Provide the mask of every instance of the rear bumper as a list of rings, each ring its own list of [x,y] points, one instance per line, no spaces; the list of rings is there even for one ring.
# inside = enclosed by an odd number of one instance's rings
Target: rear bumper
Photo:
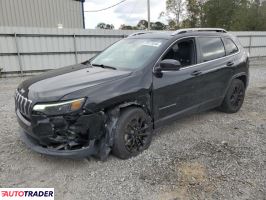
[[[96,154],[96,152],[97,152],[95,148],[94,141],[91,141],[88,147],[83,147],[82,149],[74,150],[57,150],[53,149],[45,148],[39,145],[37,141],[23,130],[22,128],[20,131],[20,135],[23,142],[31,149],[36,152],[47,155],[52,156],[64,157],[65,158],[80,159],[85,158]]]

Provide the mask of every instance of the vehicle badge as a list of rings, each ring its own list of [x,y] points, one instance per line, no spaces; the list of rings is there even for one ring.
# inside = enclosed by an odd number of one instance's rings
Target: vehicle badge
[[[24,94],[25,92],[26,91],[22,88],[20,91],[21,94]]]

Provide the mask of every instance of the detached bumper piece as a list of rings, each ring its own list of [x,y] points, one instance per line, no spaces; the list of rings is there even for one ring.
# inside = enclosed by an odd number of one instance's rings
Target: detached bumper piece
[[[49,117],[41,115],[33,115],[30,121],[17,110],[17,118],[19,123],[22,128],[21,133],[21,137],[24,143],[33,150],[39,153],[54,156],[58,156],[70,158],[83,158],[95,155],[99,152],[99,144],[105,134],[105,129],[104,125],[105,117],[104,113],[99,112],[94,114],[84,115],[69,115],[63,116]]]
[[[21,130],[21,133],[20,133],[22,141],[31,149],[36,152],[43,154],[52,156],[56,156],[75,159],[80,159],[84,158],[97,154],[97,151],[95,147],[94,141],[90,141],[90,144],[86,147],[82,147],[81,149],[71,150],[59,150],[51,148],[45,148],[41,146],[40,145],[37,140],[30,136],[29,134],[25,133],[25,131]]]

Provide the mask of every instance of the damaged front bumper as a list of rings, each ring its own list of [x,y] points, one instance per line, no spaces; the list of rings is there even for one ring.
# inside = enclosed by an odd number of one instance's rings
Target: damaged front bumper
[[[81,149],[73,150],[59,150],[51,148],[47,148],[40,146],[39,142],[23,130],[22,129],[20,133],[21,139],[30,149],[31,149],[36,152],[47,155],[53,156],[66,157],[64,158],[80,159],[85,158],[97,154],[98,150],[96,149],[94,141],[90,141],[90,144],[86,147],[82,147]]]
[[[30,148],[35,151],[39,153],[47,155],[78,159],[88,157],[93,155],[97,155],[100,150],[99,148],[105,134],[105,117],[103,113],[99,112],[99,113],[84,115],[64,116],[50,117],[38,115],[33,115],[30,120],[24,116],[17,110],[16,112],[18,121],[22,129],[20,133],[22,141]]]

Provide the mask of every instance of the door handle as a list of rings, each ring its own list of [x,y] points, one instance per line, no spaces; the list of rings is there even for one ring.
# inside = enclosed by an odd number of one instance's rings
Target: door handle
[[[191,75],[193,76],[197,76],[201,74],[202,74],[202,72],[197,70],[197,71],[192,72]]]
[[[234,64],[234,62],[231,62],[231,61],[227,63],[227,66],[233,66]]]

